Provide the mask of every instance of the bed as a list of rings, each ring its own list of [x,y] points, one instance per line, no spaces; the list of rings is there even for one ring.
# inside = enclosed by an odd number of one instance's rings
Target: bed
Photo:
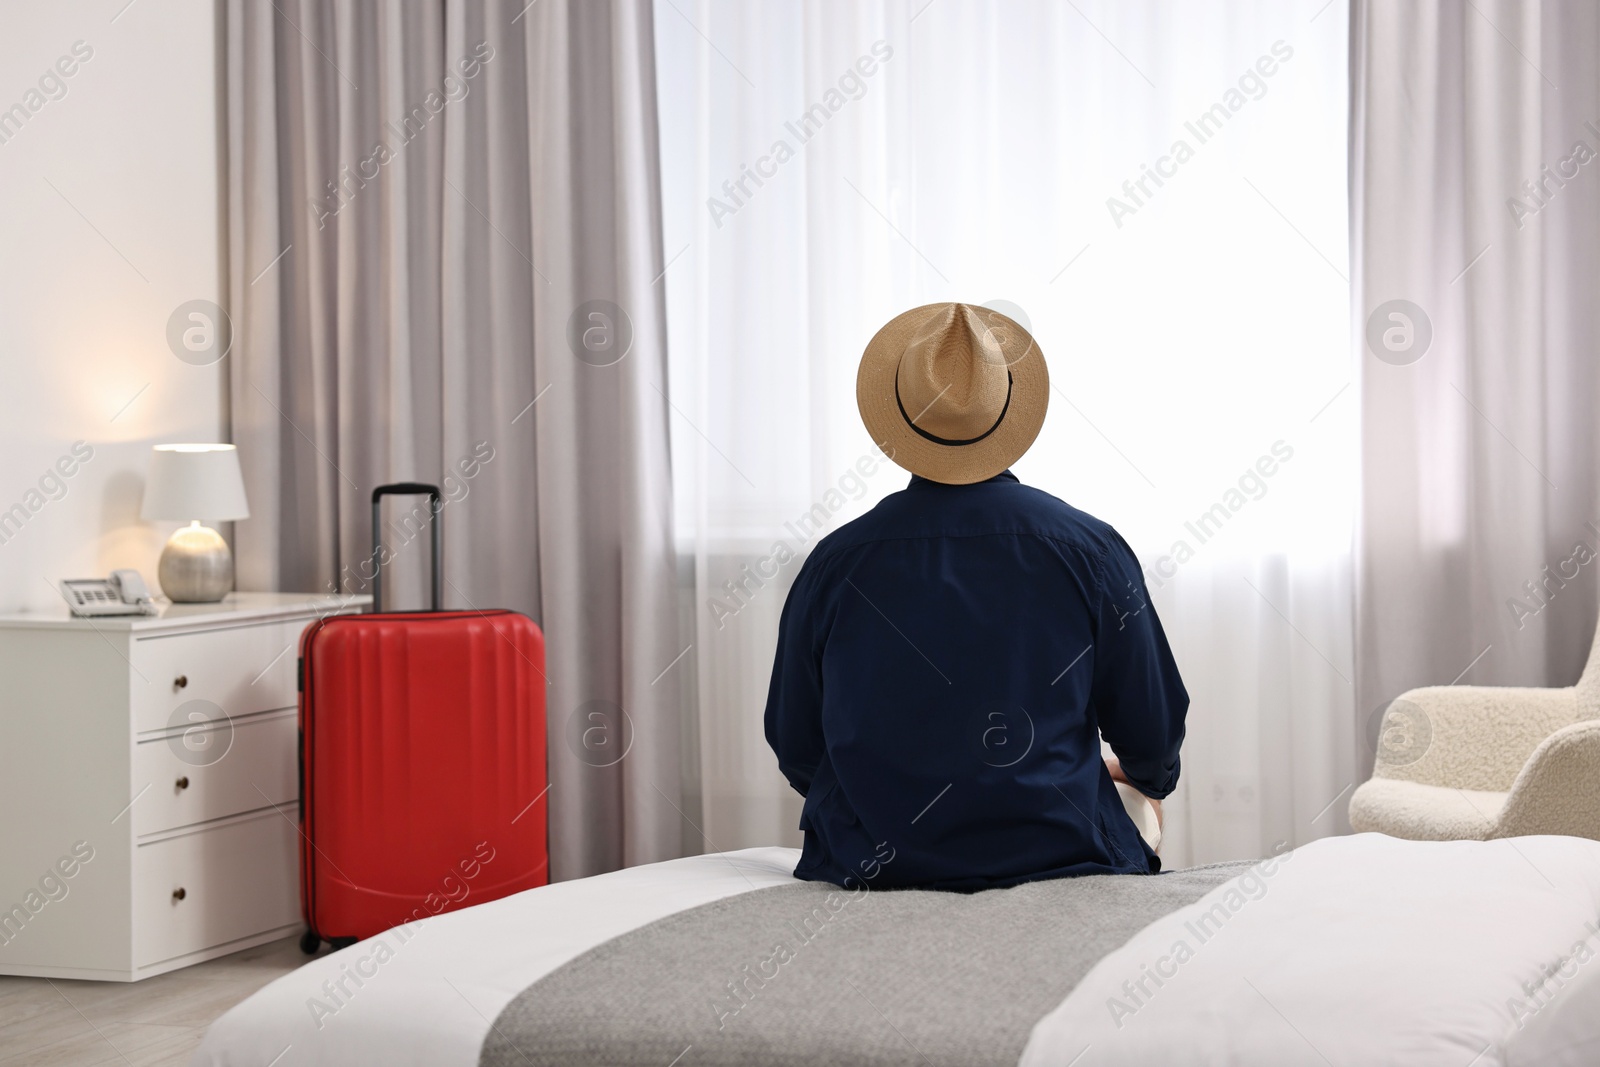
[[[206,1067],[401,1065],[440,1067],[757,1064],[878,1064],[1112,1067],[1151,1064],[1586,1066],[1600,1061],[1600,843],[1565,836],[1425,844],[1366,834],[1321,840],[1260,863],[1216,865],[1149,878],[1110,876],[1044,882],[968,895],[872,889],[873,870],[848,890],[794,880],[795,850],[766,848],[680,859],[554,885],[428,919],[314,960],[256,993],[212,1024],[193,1062]]]

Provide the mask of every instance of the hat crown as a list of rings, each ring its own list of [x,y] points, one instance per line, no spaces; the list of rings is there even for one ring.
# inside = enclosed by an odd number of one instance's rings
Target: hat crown
[[[970,440],[990,432],[1005,411],[1011,388],[1006,358],[999,341],[974,308],[967,304],[951,303],[937,306],[911,337],[900,356],[896,377],[897,394],[906,419],[915,427],[933,437],[954,442]]]

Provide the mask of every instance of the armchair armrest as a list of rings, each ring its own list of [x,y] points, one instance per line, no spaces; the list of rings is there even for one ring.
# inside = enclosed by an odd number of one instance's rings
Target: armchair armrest
[[[1585,720],[1557,730],[1540,744],[1516,779],[1493,837],[1507,837],[1534,834],[1563,834],[1600,840],[1600,720]]]
[[[1553,733],[1577,721],[1580,714],[1574,689],[1455,686],[1418,687],[1401,695],[1385,710],[1372,777],[1398,779],[1451,788],[1505,793],[1509,790],[1535,749]]]

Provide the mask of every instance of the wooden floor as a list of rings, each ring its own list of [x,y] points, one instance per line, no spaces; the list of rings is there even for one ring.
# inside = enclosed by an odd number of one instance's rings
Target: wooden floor
[[[298,948],[298,938],[290,938],[134,983],[100,982],[0,976],[0,1067],[86,1067],[108,1063],[133,1067],[181,1067],[187,1065],[205,1029],[214,1019],[261,987],[308,961]]]

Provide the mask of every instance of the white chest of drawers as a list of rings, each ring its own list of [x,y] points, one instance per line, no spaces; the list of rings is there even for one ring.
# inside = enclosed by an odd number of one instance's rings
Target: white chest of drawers
[[[298,894],[297,641],[306,624],[321,616],[360,610],[370,598],[237,592],[216,605],[168,605],[160,616],[72,619],[67,613],[0,615],[0,974],[129,981],[151,976],[293,933],[300,927]]]

